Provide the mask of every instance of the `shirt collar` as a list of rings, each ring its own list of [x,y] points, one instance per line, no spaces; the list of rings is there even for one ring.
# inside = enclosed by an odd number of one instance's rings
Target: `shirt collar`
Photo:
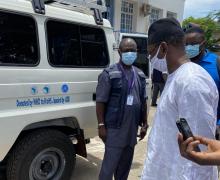
[[[210,51],[206,49],[204,56],[201,58],[200,62],[202,62],[211,63],[209,59],[207,58],[210,52],[208,52]]]

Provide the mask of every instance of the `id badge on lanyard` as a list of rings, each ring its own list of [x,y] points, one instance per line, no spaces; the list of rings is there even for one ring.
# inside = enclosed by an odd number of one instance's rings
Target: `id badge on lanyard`
[[[125,72],[122,66],[120,65],[119,65],[122,72],[125,76],[128,82],[128,94],[127,98],[126,105],[131,106],[133,105],[134,101],[134,96],[132,94],[132,90],[134,86],[135,78],[135,74],[133,66],[132,69],[132,74],[133,72],[132,76],[132,80],[130,82],[129,80],[125,73]]]
[[[130,94],[129,94],[127,98],[127,103],[125,103],[129,106],[132,106],[133,104],[134,96]]]

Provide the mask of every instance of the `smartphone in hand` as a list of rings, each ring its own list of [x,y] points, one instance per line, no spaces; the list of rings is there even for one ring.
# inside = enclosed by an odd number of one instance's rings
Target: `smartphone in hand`
[[[183,136],[184,141],[191,137],[194,137],[192,132],[186,120],[187,119],[181,118],[176,122],[176,124],[180,132]],[[200,152],[202,151],[200,149],[198,145],[195,149],[195,151]]]

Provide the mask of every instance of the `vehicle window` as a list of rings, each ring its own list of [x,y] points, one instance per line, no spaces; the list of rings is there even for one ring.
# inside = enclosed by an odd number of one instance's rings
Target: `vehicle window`
[[[101,29],[97,29],[88,27],[83,27],[82,25],[80,29],[81,37],[82,59],[84,67],[85,66],[106,66],[108,63],[108,55],[105,41],[105,37],[103,32]]]
[[[143,37],[135,37],[123,36],[123,40],[125,38],[130,38],[134,39],[137,44],[137,50],[138,48],[137,52],[138,51],[137,59],[134,64],[135,66],[139,68],[144,72],[147,77],[149,77],[149,60],[147,58],[147,38]]]
[[[52,65],[61,66],[82,66],[81,59],[80,36],[79,30],[79,26],[61,22],[52,21],[48,21],[47,26],[48,38],[49,52],[49,56],[50,62]]]
[[[26,16],[7,12],[4,12],[0,11],[0,61],[0,65],[22,65],[27,66],[25,65],[33,66],[37,64],[39,59],[38,39],[37,36],[36,24],[33,18],[31,17]]]
[[[69,23],[50,20],[47,23],[48,45],[49,51],[49,59],[50,63],[54,66],[69,67],[103,67],[107,65],[109,61],[107,48],[105,40],[105,36],[103,30],[96,28],[88,27]]]

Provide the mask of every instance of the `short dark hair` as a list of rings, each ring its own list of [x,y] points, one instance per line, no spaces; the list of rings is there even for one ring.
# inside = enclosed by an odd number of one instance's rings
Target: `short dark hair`
[[[158,45],[162,42],[166,42],[173,45],[178,46],[184,46],[184,33],[179,22],[174,18],[163,18],[165,19],[161,19],[153,23],[150,27],[148,33],[148,44],[154,44]]]
[[[188,29],[187,29],[185,33],[186,34],[194,33],[198,33],[202,35],[205,35],[205,32],[202,28],[198,27],[192,27]]]
[[[195,35],[198,39],[199,37],[201,41],[202,41],[206,40],[205,31],[200,27],[192,27],[188,29],[187,29],[185,33],[185,35],[192,34],[190,33],[195,33]]]
[[[120,51],[126,43],[130,43],[134,44],[135,48],[137,48],[137,45],[134,39],[130,38],[123,38],[120,43],[119,46]]]

